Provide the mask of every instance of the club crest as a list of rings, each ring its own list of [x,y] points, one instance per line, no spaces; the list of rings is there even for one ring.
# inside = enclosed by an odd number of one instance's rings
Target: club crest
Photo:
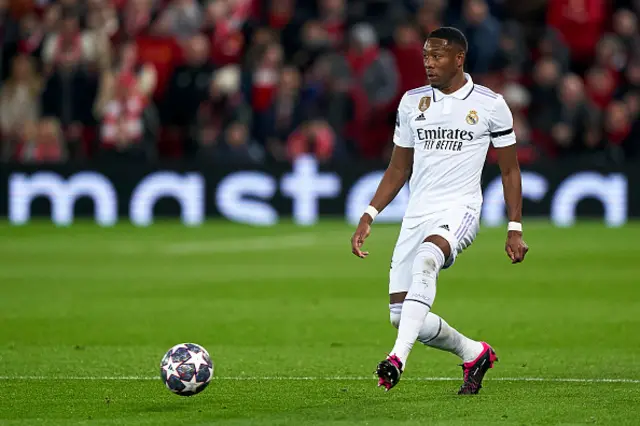
[[[421,112],[425,112],[429,107],[430,106],[431,98],[430,96],[425,96],[420,99],[419,105],[418,107]]]
[[[471,125],[474,125],[478,123],[479,119],[477,112],[475,110],[471,110],[466,117],[466,122]]]

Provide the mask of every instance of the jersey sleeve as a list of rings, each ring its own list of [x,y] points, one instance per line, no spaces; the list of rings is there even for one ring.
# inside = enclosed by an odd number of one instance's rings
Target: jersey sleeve
[[[406,148],[412,148],[415,146],[409,125],[409,120],[406,108],[406,93],[401,99],[397,110],[393,140],[394,144]]]
[[[516,138],[513,129],[513,116],[506,102],[502,96],[499,96],[496,102],[490,118],[489,129],[491,142],[495,148],[499,148],[509,146],[516,143]]]

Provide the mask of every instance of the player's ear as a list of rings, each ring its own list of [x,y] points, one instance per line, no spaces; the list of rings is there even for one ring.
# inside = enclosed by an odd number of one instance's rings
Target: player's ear
[[[460,51],[456,56],[456,64],[458,68],[462,68],[464,64],[465,54],[463,51]]]

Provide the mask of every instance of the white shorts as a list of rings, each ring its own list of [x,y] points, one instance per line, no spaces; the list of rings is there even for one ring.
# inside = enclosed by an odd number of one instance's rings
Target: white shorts
[[[430,235],[439,235],[447,240],[451,248],[451,253],[442,269],[450,268],[460,253],[472,244],[477,234],[479,226],[480,207],[472,206],[463,206],[439,212],[426,217],[420,224],[413,226],[408,226],[403,223],[392,257],[390,268],[389,289],[389,294],[407,292],[412,282],[412,272],[415,255],[420,244]]]

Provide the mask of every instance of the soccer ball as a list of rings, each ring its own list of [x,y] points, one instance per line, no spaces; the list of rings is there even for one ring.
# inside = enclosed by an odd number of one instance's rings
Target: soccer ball
[[[160,368],[161,379],[168,389],[175,394],[182,396],[191,396],[202,392],[209,384],[214,372],[214,366],[209,354],[202,346],[192,343],[183,343],[174,346],[167,351],[161,361]]]

